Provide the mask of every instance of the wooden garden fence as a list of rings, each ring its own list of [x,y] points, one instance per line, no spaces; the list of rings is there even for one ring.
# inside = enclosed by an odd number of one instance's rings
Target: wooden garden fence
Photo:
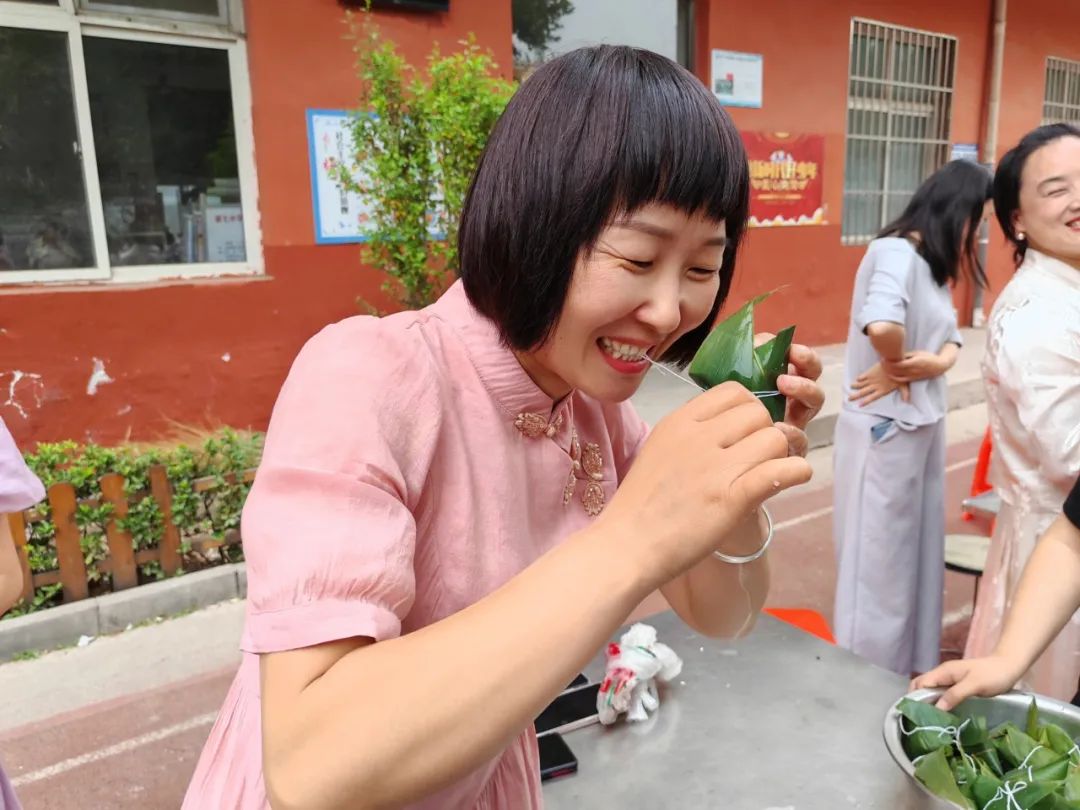
[[[58,566],[55,570],[31,572],[26,545],[26,526],[49,518],[37,508],[10,514],[9,519],[23,571],[23,599],[30,602],[36,588],[61,583],[64,603],[89,598],[89,582],[76,514],[79,505],[96,507],[108,502],[113,507],[105,528],[108,551],[106,558],[95,563],[97,571],[111,574],[112,590],[119,591],[138,585],[138,566],[153,562],[159,563],[166,577],[177,573],[181,567],[181,532],[172,519],[172,485],[163,464],[149,469],[150,493],[158,505],[163,521],[163,530],[157,546],[135,551],[131,534],[119,527],[118,522],[128,514],[130,499],[145,497],[145,493],[126,494],[123,475],[110,473],[99,480],[101,497],[77,499],[75,487],[69,483],[58,483],[49,487],[47,495],[56,531],[55,542]],[[208,549],[240,543],[239,531],[231,530],[222,540],[205,534],[189,539],[192,549],[204,552]],[[209,492],[224,483],[231,485],[237,483],[237,474],[231,473],[221,477],[196,478],[192,486],[196,493]],[[254,469],[241,473],[242,483],[254,481]]]

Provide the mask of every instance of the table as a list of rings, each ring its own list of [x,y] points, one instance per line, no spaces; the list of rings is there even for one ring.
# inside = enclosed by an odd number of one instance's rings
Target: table
[[[936,807],[892,761],[881,735],[886,708],[907,690],[907,680],[765,615],[750,636],[738,642],[721,642],[697,636],[670,611],[646,620],[684,660],[683,673],[661,693],[661,710],[642,725],[620,722],[608,728],[595,725],[564,736],[579,760],[579,774],[544,783],[545,804],[548,810],[578,809],[659,810],[669,808],[696,810],[842,810],[853,808],[885,810],[921,810]],[[601,677],[604,664],[599,656],[586,671],[592,681]]]
[[[987,518],[992,520],[996,518],[1001,509],[1002,503],[1000,496],[992,489],[977,496],[969,497],[962,502],[962,506],[965,512]]]
[[[972,605],[973,611],[978,598],[979,587],[981,578],[984,572],[989,550],[991,539],[985,535],[963,534],[950,534],[945,536],[945,568],[955,572],[974,576],[974,591]]]

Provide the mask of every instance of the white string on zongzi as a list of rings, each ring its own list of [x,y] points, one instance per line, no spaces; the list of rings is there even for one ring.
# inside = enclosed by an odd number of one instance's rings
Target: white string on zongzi
[[[1011,783],[1007,782],[998,788],[997,792],[993,798],[986,804],[984,810],[989,810],[989,808],[997,802],[1006,799],[1005,810],[1024,810],[1016,798],[1016,795],[1029,786],[1028,784],[1022,781]]]
[[[932,732],[936,732],[939,737],[953,737],[955,742],[959,743],[959,737],[960,733],[970,722],[970,718],[963,721],[959,726],[917,726],[909,730],[905,729],[901,722],[901,729],[905,735],[910,736],[923,731]]]
[[[688,378],[683,376],[661,363],[654,360],[647,355],[644,355],[644,359],[663,372],[672,376],[689,385],[694,387],[700,391],[706,391],[707,389]],[[751,393],[756,397],[760,399],[774,397],[782,395],[777,389],[770,391],[752,391]]]
[[[900,727],[902,732],[907,736],[911,736],[919,732],[935,732],[939,737],[950,737],[964,760],[971,768],[976,769],[975,760],[965,751],[961,742],[961,734],[964,728],[971,722],[970,718],[965,719],[959,726],[918,726],[909,731],[904,726],[904,718],[901,718]]]
[[[1026,768],[1030,780],[1034,783],[1035,779],[1033,773],[1033,769],[1028,764],[1029,761],[1036,752],[1040,750],[1045,750],[1043,745],[1037,744],[1028,754],[1021,763],[1017,766],[1017,770],[1025,770]]]
[[[1036,744],[1024,759],[1017,767],[1021,769],[1027,768],[1029,761],[1034,754],[1040,750],[1045,750],[1041,744]]]

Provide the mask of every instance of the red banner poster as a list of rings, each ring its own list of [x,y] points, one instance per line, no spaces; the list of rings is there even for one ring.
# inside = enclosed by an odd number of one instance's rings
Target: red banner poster
[[[796,135],[785,133],[741,132],[748,153],[751,179],[750,227],[817,225],[825,224],[823,197],[824,135]]]

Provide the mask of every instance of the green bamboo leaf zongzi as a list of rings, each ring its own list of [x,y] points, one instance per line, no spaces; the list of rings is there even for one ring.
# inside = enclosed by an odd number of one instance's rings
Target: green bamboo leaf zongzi
[[[897,711],[902,715],[901,728],[905,737],[905,748],[910,758],[914,759],[952,745],[955,741],[957,731],[963,723],[957,716],[939,709],[931,704],[904,698],[897,705]]]
[[[1080,803],[1080,766],[1073,764],[1067,775],[1063,790],[1064,797],[1069,801]]]
[[[689,377],[706,390],[727,381],[737,382],[755,392],[776,390],[777,377],[786,372],[789,349],[793,338],[795,327],[788,327],[760,347],[754,347],[754,307],[764,301],[772,293],[767,293],[749,301],[713,329],[695,355],[688,370]],[[764,397],[763,401],[774,421],[783,421],[786,405],[785,396]]]
[[[933,752],[921,758],[915,765],[915,775],[934,794],[971,810],[978,810],[974,802],[960,790],[949,762],[946,748],[939,748]]]
[[[1080,752],[1071,736],[1055,724],[1047,723],[1042,726],[1041,732],[1045,737],[1043,744],[1050,748],[1056,753],[1070,757],[1075,761],[1080,759]]]
[[[1013,768],[1027,767],[1038,768],[1051,764],[1059,758],[1058,754],[1051,749],[1042,746],[1035,740],[1011,724],[1007,724],[1003,727],[1001,736],[994,740],[994,744],[1002,758]]]
[[[966,797],[974,801],[973,787],[979,773],[971,763],[976,763],[976,760],[969,757],[958,756],[950,759],[951,766],[955,781],[961,793]]]
[[[962,718],[928,704],[903,699],[897,704],[905,747],[914,764],[916,777],[933,793],[959,807],[977,810],[1080,810],[1080,752],[1069,735],[1057,725],[1040,722],[1037,707],[1033,707],[1026,719],[1025,728],[1034,733],[1028,734],[1012,723],[1004,723],[988,733],[985,716]],[[1011,769],[1002,777],[1002,762]]]
[[[1055,783],[1051,786],[1053,790],[1033,805],[1033,810],[1076,810],[1080,807],[1080,803],[1070,801],[1061,795],[1060,790],[1060,783]]]
[[[1001,795],[1002,781],[997,777],[984,768],[977,777],[973,786],[972,792],[977,808],[983,809]]]
[[[793,325],[782,330],[772,339],[754,350],[755,366],[755,376],[752,390],[771,391],[777,390],[777,378],[787,370],[787,361],[795,330]],[[783,421],[786,409],[786,398],[780,394],[763,400],[774,422]]]
[[[1024,780],[1030,782],[1064,782],[1068,774],[1070,763],[1068,757],[1061,757],[1047,764],[1036,767],[1029,765],[1023,768],[1014,769],[1005,775],[1005,781],[1017,781]]]
[[[990,780],[982,776],[975,786],[976,801],[982,810],[997,808],[1012,810],[1043,810],[1042,802],[1055,793],[1057,785],[1050,783],[1002,782],[997,782],[996,787],[992,792],[988,792]]]
[[[990,738],[985,717],[977,716],[961,724],[960,735],[960,740],[964,753],[971,757],[977,757],[987,764],[997,777],[1001,777],[1004,773],[998,754]]]
[[[1028,708],[1025,733],[1030,737],[1034,739],[1038,739],[1039,725],[1039,716],[1037,704],[1034,698],[1033,698]]]

